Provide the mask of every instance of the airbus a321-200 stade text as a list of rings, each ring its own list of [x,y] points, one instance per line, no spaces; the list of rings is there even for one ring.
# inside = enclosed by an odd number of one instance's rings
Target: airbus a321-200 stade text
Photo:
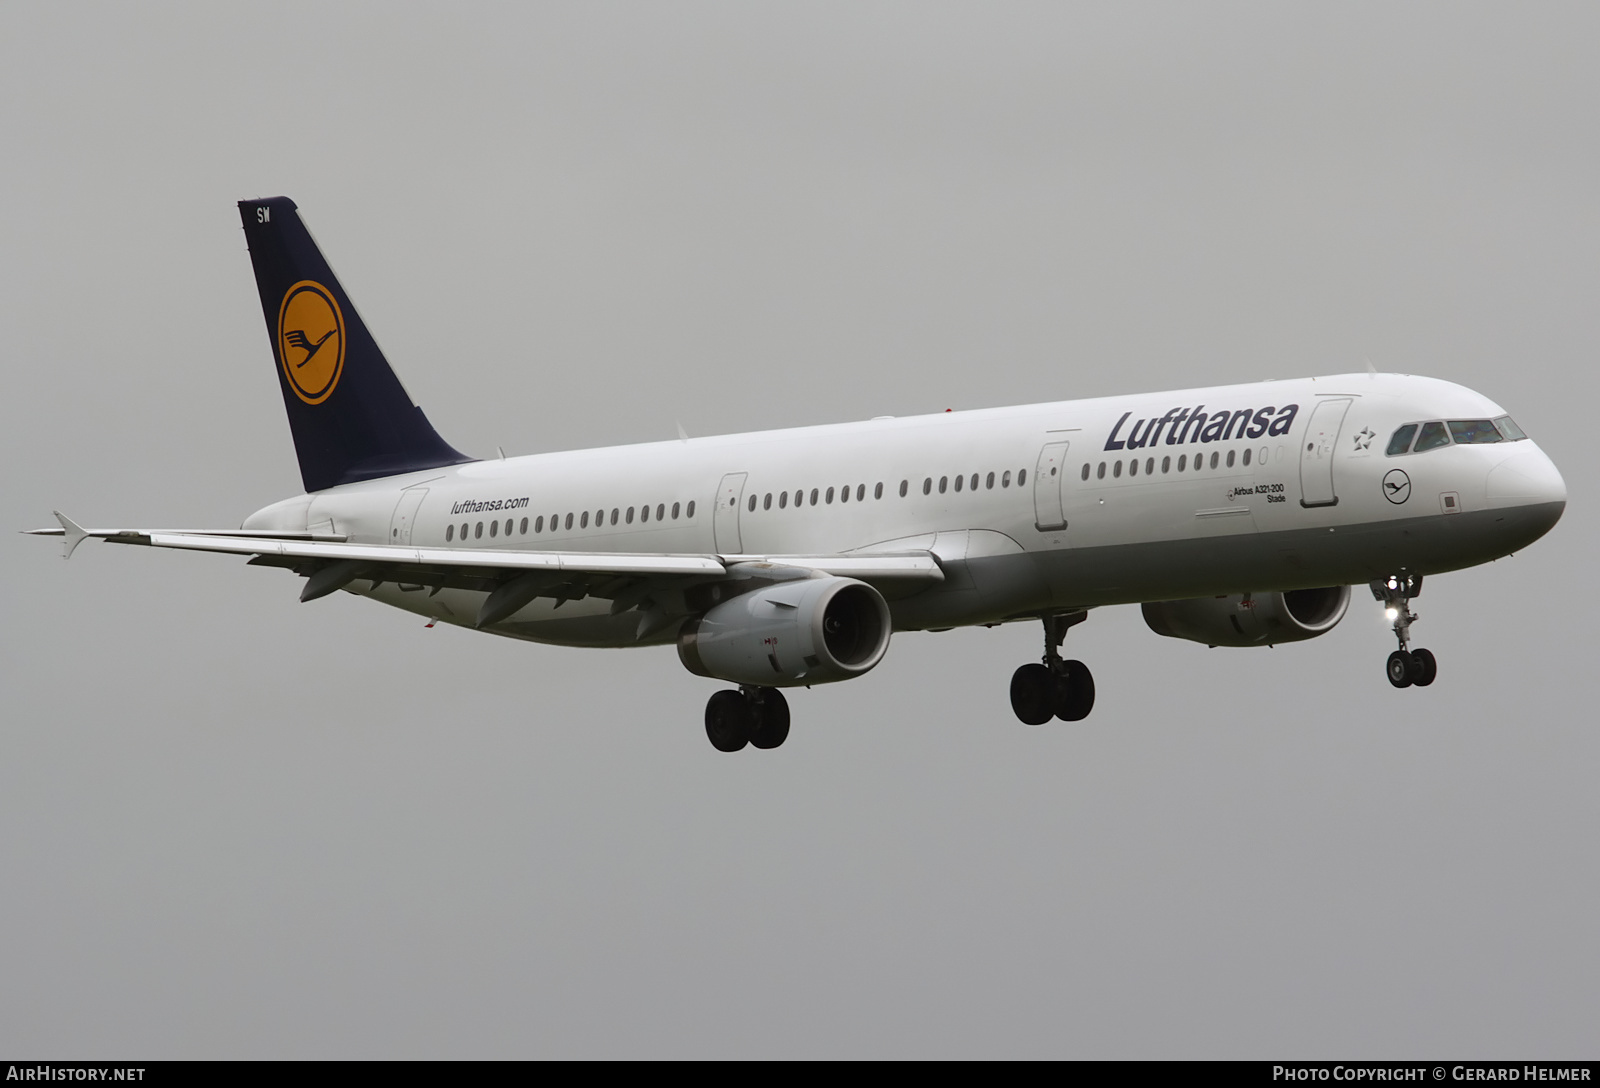
[[[236,530],[85,529],[58,512],[67,556],[85,539],[251,556],[251,564],[288,568],[305,579],[302,601],[344,590],[438,621],[530,641],[597,648],[673,644],[688,671],[733,685],[709,696],[705,732],[719,751],[781,746],[791,729],[784,689],[860,678],[885,657],[892,633],[1024,621],[1042,624],[1044,655],[1010,677],[1014,714],[1027,724],[1085,719],[1096,700],[1090,668],[1060,654],[1066,633],[1096,607],[1137,602],[1155,633],[1221,647],[1270,646],[1324,635],[1347,613],[1352,586],[1367,587],[1388,612],[1398,644],[1385,663],[1394,687],[1430,686],[1439,672],[1434,654],[1411,645],[1412,603],[1427,576],[1487,562],[1520,550],[1553,528],[1565,508],[1565,483],[1550,460],[1500,406],[1468,388],[1431,378],[1367,373],[989,409],[489,460],[466,457],[441,438],[404,390],[287,197],[238,204],[306,492],[257,510]]]

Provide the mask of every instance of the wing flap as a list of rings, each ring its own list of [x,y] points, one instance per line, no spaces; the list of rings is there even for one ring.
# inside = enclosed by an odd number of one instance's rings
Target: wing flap
[[[721,557],[728,564],[746,564],[804,568],[835,576],[854,578],[869,582],[881,581],[919,583],[936,583],[944,581],[944,572],[931,552],[920,551],[891,554],[843,554],[812,556],[788,555],[742,555]]]

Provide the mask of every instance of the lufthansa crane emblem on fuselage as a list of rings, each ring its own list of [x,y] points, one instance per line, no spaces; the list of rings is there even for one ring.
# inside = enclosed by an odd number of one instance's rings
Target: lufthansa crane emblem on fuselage
[[[290,287],[283,298],[278,321],[277,339],[281,368],[294,393],[306,404],[320,404],[330,396],[339,381],[345,356],[345,328],[340,308],[329,290],[315,281],[303,280]]]
[[[1409,497],[1411,489],[1411,483],[1406,472],[1399,469],[1392,469],[1384,477],[1382,483],[1382,490],[1385,498],[1390,502],[1397,505],[1406,502]]]

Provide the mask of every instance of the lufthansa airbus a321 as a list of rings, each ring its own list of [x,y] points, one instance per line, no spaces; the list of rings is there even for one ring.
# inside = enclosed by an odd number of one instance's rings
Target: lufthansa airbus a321
[[[1411,647],[1412,602],[1427,576],[1491,561],[1523,548],[1553,528],[1565,508],[1566,488],[1555,466],[1499,405],[1463,386],[1423,377],[1365,373],[959,412],[480,461],[446,444],[404,390],[287,197],[238,204],[306,492],[255,511],[236,530],[85,529],[58,512],[67,556],[85,539],[251,556],[251,564],[289,568],[305,579],[302,601],[344,590],[438,621],[531,641],[597,648],[673,644],[690,672],[734,685],[709,697],[704,727],[719,751],[781,746],[791,725],[783,689],[859,678],[884,658],[893,632],[1024,621],[1041,623],[1045,653],[1010,678],[1013,712],[1028,725],[1087,717],[1096,697],[1090,668],[1059,653],[1067,631],[1097,606],[1138,603],[1154,632],[1217,647],[1269,646],[1323,635],[1345,615],[1353,586],[1366,586],[1388,611],[1398,643],[1385,665],[1395,687],[1431,685],[1439,668],[1429,650]]]

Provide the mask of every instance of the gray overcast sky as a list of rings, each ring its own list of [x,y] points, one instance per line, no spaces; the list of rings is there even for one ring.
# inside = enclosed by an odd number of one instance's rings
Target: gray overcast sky
[[[343,595],[301,607],[297,579],[230,559],[88,545],[64,565],[55,543],[0,533],[7,592],[0,761],[0,1052],[33,1057],[589,1056],[1592,1057],[1600,1024],[1594,629],[1595,356],[1600,342],[1600,9],[1591,4],[1023,4],[7,5],[0,12],[0,295],[5,528],[46,525],[55,506],[91,524],[225,526],[300,486],[234,201],[292,195],[412,393],[447,438],[470,453],[529,452],[768,427],[1360,369],[1366,364],[1458,380],[1502,402],[1562,467],[1571,494],[1567,518],[1524,556],[1428,581],[1416,637],[1441,659],[1435,687],[1394,692],[1381,674],[1392,636],[1364,590],[1329,637],[1270,651],[1215,651],[1154,636],[1131,607],[1096,613],[1068,642],[1097,674],[1100,702],[1087,723],[1027,729],[1006,705],[1010,671],[1040,653],[1035,626],[901,636],[868,678],[794,695],[795,732],[781,752],[716,754],[699,724],[711,683],[686,674],[670,650],[583,652],[444,630]]]

